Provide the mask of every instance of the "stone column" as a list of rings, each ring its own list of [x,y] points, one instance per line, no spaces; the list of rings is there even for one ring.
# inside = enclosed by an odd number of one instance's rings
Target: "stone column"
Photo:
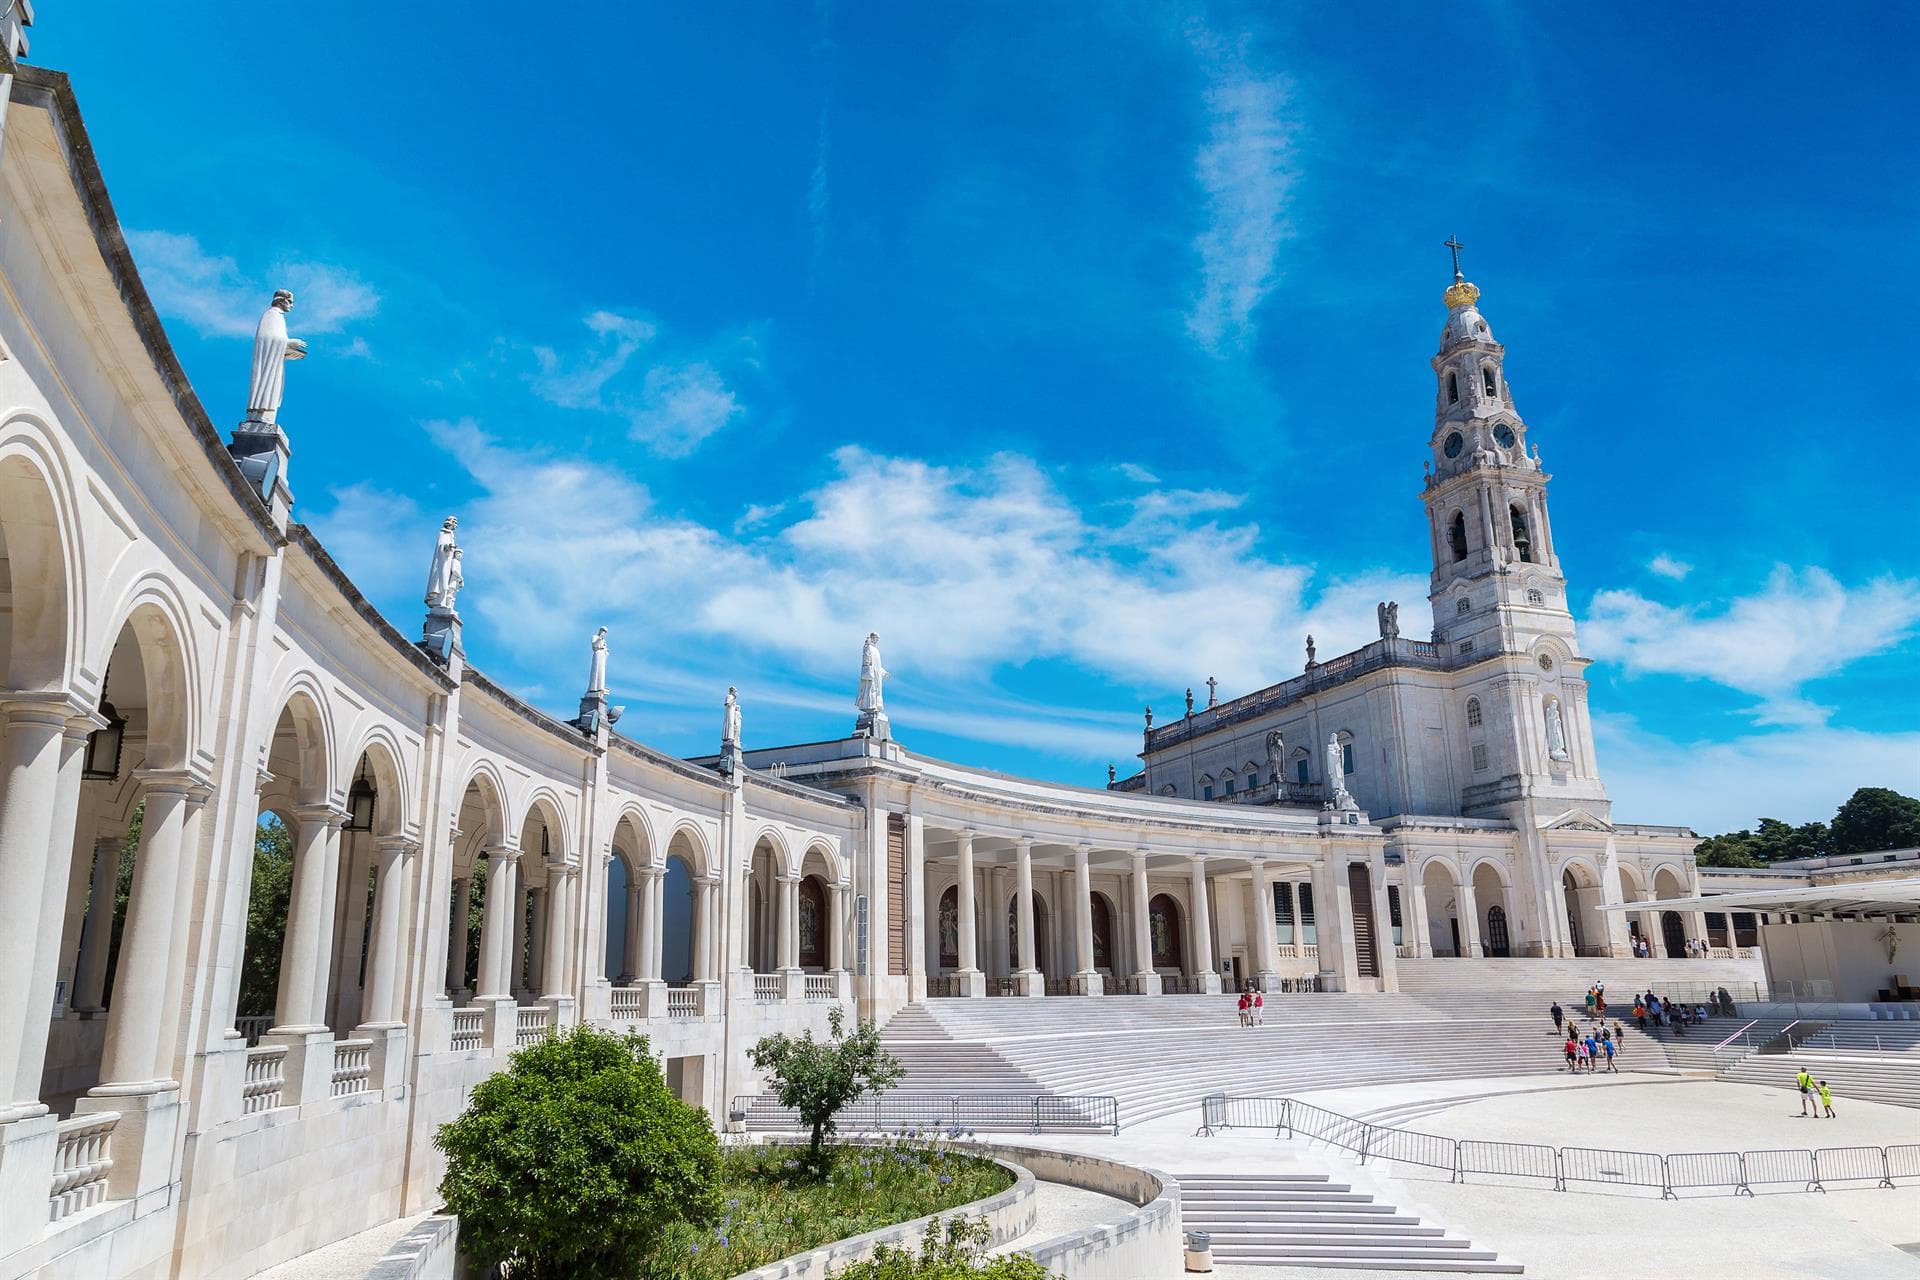
[[[449,996],[457,1001],[466,992],[466,963],[470,929],[471,893],[471,875],[454,880],[449,940],[446,983]]]
[[[1623,901],[1616,843],[1613,834],[1609,832],[1601,864],[1599,899],[1603,906],[1619,904]],[[1601,911],[1600,916],[1605,932],[1605,944],[1611,957],[1626,957],[1632,954],[1627,916],[1624,911]],[[1729,942],[1732,943],[1732,924],[1729,916]]]
[[[22,700],[4,705],[7,724],[1,766],[7,783],[0,793],[0,903],[0,1027],[26,1029],[17,1058],[0,1057],[0,1073],[5,1073],[6,1096],[0,1099],[0,1122],[46,1112],[38,1097],[44,1061],[33,1061],[29,1043],[38,1038],[43,1050],[53,998],[51,982],[43,992],[36,981],[44,894],[64,905],[66,885],[52,851],[57,844],[70,850],[74,812],[68,813],[66,830],[60,830],[61,786],[69,708],[63,699]],[[2,1149],[0,1160],[12,1164]]]
[[[1092,892],[1089,847],[1082,845],[1073,848],[1076,956],[1078,977],[1088,981],[1088,995],[1097,993],[1094,989],[1099,980],[1096,967],[1091,905]]]
[[[708,942],[713,930],[713,923],[709,918],[713,884],[705,878],[693,879],[693,916],[690,928],[691,981],[711,981],[714,975],[709,966]]]
[[[840,971],[845,969],[846,905],[847,891],[843,884],[837,882],[830,887],[829,909],[830,923],[828,942],[827,967],[830,971]]]
[[[541,943],[541,979],[538,993],[544,997],[555,998],[569,996],[571,989],[567,967],[568,940],[572,913],[571,890],[573,871],[570,866],[551,864],[548,869],[548,888],[545,894],[545,909],[542,916]]]
[[[377,859],[369,845],[373,838],[370,833],[341,834],[341,881],[345,899],[338,904],[339,931],[331,960],[334,1001],[329,1018],[330,1025],[345,1027],[360,1016],[364,997],[363,970],[370,976],[371,934],[369,927],[368,879],[378,880]]]
[[[925,822],[922,816],[909,813],[905,819],[906,866],[907,954],[908,999],[923,1000],[926,994],[928,936],[926,890]]]
[[[1031,852],[1031,840],[1023,838],[1016,841],[1016,970],[1024,995],[1044,995],[1044,978],[1036,965]]]
[[[1460,885],[1456,898],[1457,917],[1462,924],[1462,944],[1468,957],[1481,958],[1484,954],[1480,932],[1479,914],[1473,885],[1470,876]]]
[[[1132,865],[1132,882],[1134,941],[1136,967],[1135,978],[1140,987],[1141,994],[1156,995],[1160,993],[1161,983],[1153,964],[1149,911],[1149,889],[1145,849],[1134,851]]]
[[[307,1033],[327,1031],[323,1012],[327,982],[327,955],[331,948],[332,909],[327,897],[337,877],[339,832],[345,817],[326,805],[311,805],[295,810],[294,858],[287,930],[284,942],[275,1015],[275,1031]]]
[[[1314,869],[1314,904],[1318,969],[1322,983],[1327,989],[1345,991],[1353,989],[1355,977],[1350,891],[1346,882],[1346,855],[1339,850],[1324,850]]]
[[[377,867],[366,982],[360,1012],[360,1024],[371,1026],[396,1026],[405,1024],[399,1003],[400,971],[404,962],[401,946],[403,915],[408,897],[407,888],[413,845],[401,837],[382,836],[375,841]]]
[[[978,961],[977,918],[974,848],[974,833],[968,829],[956,833],[957,882],[956,891],[957,930],[957,973],[962,994],[969,997],[985,996],[985,982]]]
[[[643,873],[630,871],[627,888],[627,901],[622,953],[622,978],[631,982],[645,980],[642,957],[644,953],[643,932],[648,922],[649,907],[645,900],[649,877]]]
[[[638,976],[647,981],[659,981],[662,973],[664,890],[664,870],[650,866],[643,869],[640,878],[643,890],[641,900],[643,909],[639,926],[639,964]]]
[[[769,971],[778,971],[791,967],[789,957],[795,944],[795,913],[789,910],[790,902],[797,903],[797,879],[781,875],[775,878],[771,905],[774,916],[775,936]]]
[[[1203,992],[1216,993],[1221,989],[1219,975],[1215,965],[1207,878],[1205,870],[1205,855],[1193,854],[1190,858],[1190,884],[1193,966]]]
[[[171,1084],[155,1074],[163,1053],[171,1057],[162,1024],[170,951],[177,938],[175,917],[179,864],[183,854],[181,837],[192,783],[184,774],[143,772],[139,777],[145,807],[101,1061],[101,1086],[153,1085],[157,1089]]]
[[[1433,956],[1432,936],[1423,879],[1417,879],[1415,866],[1410,857],[1405,865],[1403,910],[1415,958],[1427,959]]]
[[[1251,881],[1249,930],[1253,933],[1255,980],[1264,991],[1277,976],[1274,899],[1268,866],[1263,860],[1253,860],[1251,867]]]
[[[75,983],[74,1008],[81,1016],[98,1015],[105,1009],[105,979],[114,914],[119,856],[127,834],[122,834],[96,839],[89,900],[84,921]]]
[[[1379,990],[1384,992],[1397,991],[1397,953],[1392,938],[1391,914],[1387,878],[1383,855],[1377,854],[1369,862],[1369,878],[1373,901]],[[1403,914],[1403,935],[1406,931],[1406,918]]]
[[[545,977],[546,943],[549,909],[553,896],[554,873],[549,867],[545,886],[527,890],[530,920],[526,951],[526,992],[531,995],[545,994]]]
[[[513,905],[517,900],[517,866],[519,855],[516,850],[497,848],[488,851],[489,871],[483,906],[483,920],[477,984],[479,999],[506,1001],[513,997],[509,953],[513,932]]]
[[[527,941],[529,904],[534,890],[520,886],[517,878],[511,894],[510,919],[512,931],[508,957],[509,990],[516,1000],[525,994],[527,987],[528,951]]]

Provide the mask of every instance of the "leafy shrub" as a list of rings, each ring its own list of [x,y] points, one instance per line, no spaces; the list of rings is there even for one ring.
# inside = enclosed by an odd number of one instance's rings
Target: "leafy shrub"
[[[990,1233],[984,1219],[953,1218],[932,1225],[917,1251],[885,1245],[879,1246],[870,1258],[833,1273],[833,1280],[1052,1280],[1052,1275],[1029,1255],[1017,1253],[991,1258],[985,1256]]]
[[[620,1037],[582,1025],[563,1035],[547,1036],[514,1054],[508,1069],[481,1082],[462,1116],[441,1128],[434,1141],[449,1161],[440,1189],[448,1210],[459,1216],[462,1247],[483,1263],[508,1265],[515,1280],[610,1280],[631,1276],[669,1227],[678,1222],[710,1224],[719,1214],[719,1145],[704,1110],[686,1105],[671,1094],[644,1038],[632,1032]]]
[[[823,1144],[825,1135],[836,1130],[835,1116],[849,1104],[869,1092],[880,1093],[896,1083],[905,1070],[899,1060],[882,1048],[877,1024],[862,1022],[851,1036],[843,1033],[844,1011],[836,1006],[829,1013],[830,1037],[817,1041],[810,1030],[798,1038],[779,1033],[761,1038],[748,1053],[753,1066],[771,1077],[780,1105],[795,1109],[811,1133],[806,1164],[817,1174],[824,1174]]]

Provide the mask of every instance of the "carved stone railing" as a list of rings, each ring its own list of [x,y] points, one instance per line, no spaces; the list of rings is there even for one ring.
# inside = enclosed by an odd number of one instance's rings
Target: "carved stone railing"
[[[257,1046],[261,1037],[273,1024],[274,1015],[253,1015],[236,1017],[233,1028],[240,1033],[249,1047]]]
[[[1199,975],[1164,975],[1161,980],[1162,993],[1170,995],[1179,994],[1205,994],[1205,978]]]
[[[486,1010],[481,1008],[453,1009],[450,1048],[454,1051],[466,1051],[477,1050],[483,1046],[485,1028]]]
[[[778,1003],[782,998],[784,987],[784,975],[755,973],[753,977],[753,995],[756,1003]]]
[[[57,1222],[106,1198],[108,1176],[111,1169],[110,1138],[121,1116],[116,1112],[101,1112],[76,1116],[59,1123],[50,1193],[49,1222]]]
[[[667,1014],[670,1019],[688,1019],[700,1017],[701,1012],[701,990],[695,987],[674,987],[667,990]]]
[[[610,1011],[613,1017],[631,1020],[639,1020],[645,1016],[646,991],[645,987],[617,987],[610,990]]]
[[[956,998],[965,994],[958,976],[932,974],[927,976],[927,995],[928,999],[941,998]]]
[[[334,1048],[334,1058],[331,1076],[330,1096],[340,1098],[370,1090],[371,1040],[350,1040],[336,1041]]]
[[[546,1034],[553,1026],[554,1010],[547,1006],[529,1006],[516,1009],[515,1047],[529,1045]]]
[[[242,1114],[253,1114],[282,1106],[285,1083],[285,1065],[288,1049],[285,1044],[251,1047],[247,1051],[242,1088]]]
[[[803,996],[807,1002],[830,1002],[837,998],[837,978],[832,974],[806,974],[804,978]]]

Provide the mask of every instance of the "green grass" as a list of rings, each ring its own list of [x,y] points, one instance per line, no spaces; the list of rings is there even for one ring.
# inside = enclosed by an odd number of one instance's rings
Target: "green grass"
[[[778,1259],[890,1225],[949,1210],[996,1194],[1013,1185],[1011,1172],[946,1140],[902,1137],[873,1145],[838,1145],[830,1148],[831,1163],[825,1179],[810,1179],[799,1161],[804,1149],[780,1146],[739,1147],[723,1152],[720,1182],[725,1206],[720,1222],[711,1228],[676,1226],[650,1260],[645,1275],[663,1280],[724,1280]]]

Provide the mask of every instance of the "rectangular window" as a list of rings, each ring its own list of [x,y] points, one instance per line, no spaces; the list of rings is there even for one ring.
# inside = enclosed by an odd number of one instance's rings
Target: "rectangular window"
[[[1278,943],[1291,945],[1294,940],[1295,922],[1293,903],[1292,885],[1286,881],[1272,884],[1274,918]]]
[[[1396,947],[1403,944],[1403,929],[1402,910],[1399,886],[1390,884],[1387,889],[1390,923],[1393,943]]]
[[[907,874],[905,817],[898,814],[888,814],[886,830],[886,855],[887,859],[886,906],[888,914],[886,942],[888,955],[886,973],[899,976],[906,974],[907,938]]]
[[[1457,651],[1460,654],[1468,654],[1473,652],[1474,647],[1474,643],[1472,639],[1466,639],[1458,642]]]
[[[1708,942],[1715,947],[1725,947],[1731,945],[1728,935],[1728,919],[1726,913],[1718,912],[1708,912],[1704,914]]]
[[[1235,794],[1235,781],[1231,776],[1224,780],[1224,791],[1226,796],[1230,797]]]
[[[1317,945],[1317,929],[1315,921],[1314,903],[1311,885],[1306,882],[1297,886],[1301,927],[1301,939],[1303,943]]]
[[[870,912],[868,895],[860,894],[855,899],[855,969],[857,976],[868,976],[868,948],[870,932]]]
[[[1246,786],[1249,791],[1256,790],[1260,784],[1257,775],[1250,773],[1246,779]]]
[[[1343,772],[1351,776],[1355,771],[1355,762],[1353,746],[1350,742],[1342,745]]]
[[[1304,785],[1310,782],[1309,761],[1303,757],[1296,762],[1296,778],[1297,782]]]
[[[1758,942],[1755,913],[1734,913],[1732,917],[1734,940],[1734,946],[1742,948],[1750,948],[1756,946]]]
[[[1486,744],[1472,744],[1472,766],[1475,771],[1485,771],[1488,767],[1488,756]]]
[[[1214,788],[1210,783],[1202,787],[1203,795],[1203,799],[1210,801],[1214,798]]]

